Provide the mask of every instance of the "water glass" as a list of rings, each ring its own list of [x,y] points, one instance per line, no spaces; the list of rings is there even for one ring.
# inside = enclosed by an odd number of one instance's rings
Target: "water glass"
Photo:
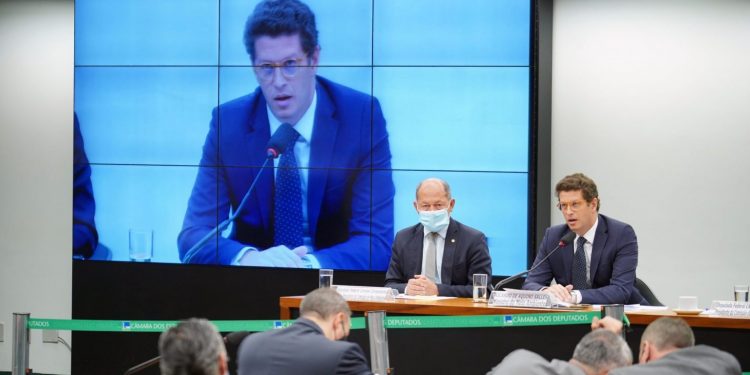
[[[488,274],[473,274],[473,302],[486,302],[487,300],[488,288],[487,290]]]
[[[742,285],[734,285],[734,298],[735,302],[748,302],[749,293],[750,287],[746,284]]]
[[[153,230],[145,229],[129,229],[129,256],[131,261],[138,262],[150,262],[153,255]]]
[[[333,270],[331,269],[320,269],[319,272],[319,288],[329,288],[332,286],[333,274]]]

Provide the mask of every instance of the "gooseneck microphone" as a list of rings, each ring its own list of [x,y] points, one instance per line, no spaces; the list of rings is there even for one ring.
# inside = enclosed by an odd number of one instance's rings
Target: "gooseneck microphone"
[[[282,123],[278,129],[273,134],[267,143],[266,150],[267,156],[244,196],[240,203],[231,215],[203,237],[190,248],[186,253],[183,259],[183,263],[190,263],[201,248],[217,233],[223,230],[233,221],[238,217],[245,205],[256,185],[262,172],[268,166],[269,162],[282,154],[286,149],[289,144],[297,135],[296,131],[289,123]]]
[[[504,279],[498,282],[492,289],[492,291],[496,291],[501,287],[522,276],[529,273],[535,269],[541,264],[545,261],[554,253],[560,248],[565,246],[569,243],[575,238],[576,234],[572,231],[567,233],[559,240],[558,245],[543,258],[529,269]]]

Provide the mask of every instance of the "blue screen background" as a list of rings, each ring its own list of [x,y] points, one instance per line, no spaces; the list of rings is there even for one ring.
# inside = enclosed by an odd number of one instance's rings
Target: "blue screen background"
[[[495,275],[515,273],[526,267],[528,219],[528,196],[531,6],[528,0],[476,0],[470,6],[455,0],[313,0],[306,2],[316,14],[321,52],[319,75],[376,97],[382,106],[391,145],[393,176],[395,187],[395,231],[418,222],[412,203],[417,182],[434,175],[449,181],[457,202],[453,217],[484,232],[488,237]],[[92,171],[92,183],[97,206],[96,221],[100,242],[110,248],[112,261],[128,261],[128,229],[151,228],[154,234],[154,262],[179,262],[176,239],[181,227],[214,106],[253,91],[258,86],[241,38],[245,21],[258,1],[222,0],[158,0],[77,0],[75,6],[75,106]]]

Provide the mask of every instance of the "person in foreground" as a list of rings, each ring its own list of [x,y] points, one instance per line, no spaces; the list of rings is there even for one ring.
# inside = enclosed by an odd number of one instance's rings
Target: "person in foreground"
[[[631,351],[627,344],[621,336],[608,330],[594,330],[583,337],[577,345],[570,361],[563,361],[555,359],[548,361],[540,355],[524,349],[515,350],[505,357],[502,362],[490,371],[488,375],[534,374],[589,375],[603,375],[616,368],[631,365],[633,360]]]
[[[244,339],[238,351],[238,375],[265,374],[284,375],[289,374],[324,375],[337,374],[371,374],[364,354],[359,345],[345,341],[349,333],[351,312],[344,298],[331,288],[321,288],[308,293],[304,298],[300,307],[300,317],[290,327],[253,334]]]
[[[214,110],[198,171],[178,240],[180,258],[183,262],[282,267],[386,270],[390,255],[390,243],[393,236],[393,199],[395,191],[391,170],[391,155],[385,121],[378,101],[371,96],[333,82],[317,75],[320,53],[315,16],[309,7],[297,0],[264,0],[259,3],[246,21],[244,41],[259,87],[252,93],[222,104]],[[267,160],[267,145],[271,136],[285,124],[292,125],[293,132],[285,151],[264,170],[259,167]],[[200,240],[231,214],[236,214],[229,237],[217,236],[200,247]],[[241,210],[237,211],[257,175],[260,179]]]
[[[160,368],[162,375],[227,375],[227,355],[222,338],[212,323],[204,319],[197,319],[193,318],[182,322],[162,333],[159,340]]]
[[[731,354],[706,345],[695,345],[695,339],[692,329],[683,319],[670,317],[662,317],[649,324],[641,337],[639,352],[639,365],[612,370],[611,374],[616,375],[660,374],[691,375],[739,375],[741,371],[740,366],[736,358]],[[622,323],[610,317],[592,322],[592,328],[602,328],[618,334],[622,328]]]
[[[491,275],[491,261],[485,235],[481,232],[459,222],[450,216],[456,202],[451,195],[450,187],[445,181],[435,178],[430,178],[421,182],[416,188],[416,199],[413,204],[419,216],[420,223],[402,230],[398,232],[393,243],[391,260],[386,274],[385,285],[408,295],[431,295],[467,297],[472,296],[473,275],[477,273]]]
[[[546,290],[564,302],[594,304],[648,304],[635,287],[636,271],[638,259],[638,245],[634,230],[630,225],[598,213],[601,205],[597,187],[593,180],[581,173],[577,173],[565,177],[556,184],[558,202],[557,206],[567,223],[550,227],[546,230],[534,264],[538,262],[556,248],[561,238],[570,231],[575,233],[575,241],[560,248],[528,275],[523,285],[524,290]],[[553,277],[557,284],[549,286]]]

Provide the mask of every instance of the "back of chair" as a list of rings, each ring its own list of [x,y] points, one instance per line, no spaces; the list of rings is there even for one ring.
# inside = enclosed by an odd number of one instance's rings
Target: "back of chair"
[[[648,301],[650,305],[655,306],[664,306],[658,299],[645,282],[638,278],[636,278],[635,283],[636,288],[644,298]]]
[[[228,358],[228,367],[230,375],[234,375],[237,374],[237,353],[240,345],[243,340],[247,336],[252,333],[248,331],[238,331],[236,332],[232,332],[228,334],[224,337],[225,349],[226,347]]]

